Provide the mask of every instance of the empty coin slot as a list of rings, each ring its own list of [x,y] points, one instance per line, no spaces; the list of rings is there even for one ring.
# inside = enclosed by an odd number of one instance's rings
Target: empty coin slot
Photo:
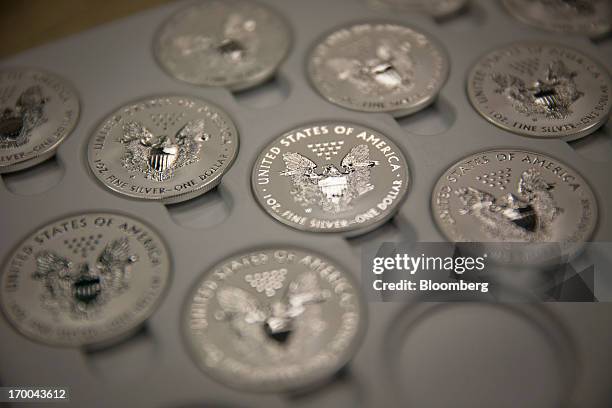
[[[220,224],[230,215],[231,209],[231,198],[226,191],[221,192],[219,187],[218,187],[200,196],[181,203],[165,205],[174,222],[181,226],[189,228],[209,228]]]
[[[276,75],[264,83],[253,88],[234,93],[235,99],[241,104],[253,108],[261,109],[271,107],[279,104],[286,100],[290,92],[290,86],[288,81],[283,77],[279,75]]]
[[[42,193],[51,189],[60,183],[64,175],[65,170],[63,166],[54,155],[53,157],[37,165],[26,169],[11,173],[3,174],[1,177],[8,190],[15,194],[22,195],[34,195]]]
[[[598,162],[608,162],[612,161],[612,122],[609,121],[607,125],[601,128],[592,134],[574,141],[568,142],[568,143],[575,151],[586,159]]]
[[[452,126],[455,121],[456,115],[451,105],[444,99],[439,97],[433,104],[423,110],[402,118],[396,119],[399,125],[408,132],[420,135],[435,135],[440,134],[446,131]]]
[[[146,373],[151,371],[159,357],[156,343],[152,335],[145,325],[130,337],[119,343],[115,343],[107,347],[101,348],[89,349],[84,351],[86,363],[91,370],[97,377],[110,382],[121,383],[125,381],[133,381],[143,377]]]
[[[473,407],[478,406],[495,407],[554,408],[569,400],[574,384],[575,363],[570,340],[552,315],[538,310],[538,306],[519,305],[515,306],[478,303],[449,303],[445,304],[423,304],[400,315],[389,338],[388,358],[393,371],[389,373],[395,386],[411,406],[445,407],[450,406]]]
[[[447,28],[457,31],[466,31],[479,28],[484,25],[486,18],[486,14],[482,7],[471,2],[469,2],[466,6],[462,8],[455,13],[436,19],[435,21]]]

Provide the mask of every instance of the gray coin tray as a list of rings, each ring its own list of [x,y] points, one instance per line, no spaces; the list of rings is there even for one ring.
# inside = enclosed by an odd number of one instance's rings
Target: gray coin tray
[[[170,78],[155,62],[151,46],[157,29],[168,16],[190,3],[181,1],[136,14],[0,61],[0,67],[37,67],[51,71],[71,81],[81,98],[81,116],[75,129],[50,160],[31,169],[2,176],[0,184],[0,259],[5,260],[11,249],[36,228],[55,219],[85,211],[119,211],[146,220],[162,234],[172,254],[173,275],[171,285],[161,305],[138,334],[123,343],[95,352],[50,347],[30,341],[17,333],[4,318],[0,318],[0,385],[70,386],[71,406],[80,407],[357,407],[413,406],[418,407],[557,407],[560,399],[572,407],[607,408],[612,406],[612,342],[611,304],[558,304],[532,305],[536,314],[519,305],[502,306],[512,313],[501,313],[495,305],[475,304],[465,309],[451,303],[440,309],[431,304],[369,303],[368,333],[349,365],[330,382],[315,389],[292,395],[245,393],[225,387],[199,371],[185,348],[181,330],[181,316],[188,292],[203,273],[225,257],[255,247],[292,245],[315,250],[332,258],[358,278],[362,247],[397,240],[444,241],[431,216],[430,197],[435,181],[450,164],[476,151],[500,147],[514,147],[544,152],[574,167],[587,179],[598,196],[599,222],[593,241],[612,240],[611,200],[612,130],[610,123],[595,133],[576,142],[531,139],[509,133],[486,122],[471,106],[465,93],[465,79],[470,66],[486,51],[515,40],[532,39],[554,41],[576,47],[610,67],[612,63],[612,38],[597,42],[581,37],[550,33],[526,26],[509,16],[497,1],[471,0],[465,12],[438,21],[416,14],[380,11],[369,8],[363,0],[262,0],[285,15],[292,29],[292,48],[273,81],[234,95],[225,89],[193,86]],[[285,226],[263,212],[251,194],[250,173],[259,150],[279,134],[306,123],[332,119],[351,121],[379,130],[399,144],[410,163],[411,181],[407,197],[394,220],[361,237],[346,239],[338,235],[301,232]],[[240,132],[240,149],[237,159],[217,189],[186,203],[170,205],[132,200],[112,193],[98,182],[89,171],[85,154],[88,138],[104,117],[125,103],[152,95],[183,94],[210,100],[223,108],[234,120]],[[421,29],[437,38],[445,47],[451,63],[450,75],[434,106],[397,121],[388,114],[365,114],[331,105],[315,92],[306,75],[305,65],[310,48],[327,33],[346,24],[375,20],[405,23]],[[415,321],[413,314],[422,308],[426,309]]]

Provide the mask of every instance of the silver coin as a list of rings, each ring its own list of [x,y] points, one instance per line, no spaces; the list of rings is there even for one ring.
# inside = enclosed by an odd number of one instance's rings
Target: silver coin
[[[256,250],[235,255],[214,266],[196,285],[188,299],[183,320],[187,343],[198,366],[212,377],[229,386],[245,390],[275,392],[294,390],[322,382],[343,367],[354,354],[362,339],[366,321],[366,311],[362,297],[352,277],[330,260],[308,250],[281,247]]]
[[[409,179],[408,165],[402,152],[392,141],[379,132],[356,124],[343,122],[319,122],[294,129],[278,137],[261,152],[253,168],[252,183],[255,196],[260,205],[273,217],[286,225],[302,230],[317,232],[343,232],[349,235],[367,232],[382,224],[394,215],[407,191]]]
[[[62,141],[71,133],[77,122],[79,115],[79,101],[76,91],[64,79],[44,71],[33,69],[2,69],[0,73],[0,173],[12,172],[33,166],[52,156]]]
[[[91,136],[88,147],[88,159],[91,170],[104,185],[117,192],[135,198],[173,203],[183,201],[204,193],[216,186],[235,159],[238,149],[238,132],[231,119],[219,108],[209,102],[185,96],[160,96],[142,100],[122,107],[108,116]]]
[[[155,41],[155,54],[160,65],[173,77],[192,84],[212,86],[223,86],[233,90],[242,90],[259,84],[272,76],[288,52],[291,40],[289,27],[282,16],[269,7],[250,0],[206,0],[187,7],[169,18],[161,28]]]
[[[1,305],[6,317],[18,331],[33,340],[56,346],[86,346],[107,344],[133,333],[154,311],[169,282],[170,264],[167,248],[157,233],[141,221],[120,214],[108,213],[85,213],[64,218],[48,224],[27,237],[10,255],[2,269]]]
[[[466,6],[468,0],[368,0],[368,2],[372,7],[385,10],[404,12],[417,12],[429,15],[435,18],[442,18],[458,12]]]
[[[309,57],[308,70],[311,81],[320,94],[331,102],[349,109],[368,112],[388,112],[397,117],[413,113],[426,107],[434,101],[448,76],[449,66],[447,55],[439,43],[428,35],[407,26],[381,23],[354,25],[338,30],[329,35],[313,49]]]
[[[502,128],[521,135],[542,138],[560,138],[571,140],[583,137],[595,131],[608,120],[612,107],[611,89],[612,82],[606,69],[591,58],[577,50],[560,45],[540,42],[518,42],[493,50],[481,58],[472,69],[468,77],[467,89],[469,98],[473,106],[485,119]]]
[[[594,38],[603,36],[612,29],[612,2],[606,0],[501,0],[505,7],[514,17],[523,22],[541,29],[550,31],[586,35]]]
[[[540,153],[511,149],[497,149],[478,153],[465,158],[451,166],[441,177],[434,188],[432,198],[432,208],[435,221],[449,240],[457,242],[513,242],[534,243],[547,242],[558,243],[563,255],[574,255],[592,235],[597,224],[597,203],[593,192],[587,182],[574,169],[558,160]]]

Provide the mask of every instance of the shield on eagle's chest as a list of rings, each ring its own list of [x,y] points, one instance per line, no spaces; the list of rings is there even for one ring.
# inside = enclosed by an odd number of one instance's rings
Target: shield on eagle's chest
[[[348,188],[348,177],[345,175],[341,176],[330,176],[318,181],[318,185],[321,191],[329,201],[334,203],[338,203],[345,193]]]
[[[148,161],[149,166],[153,169],[158,172],[162,172],[167,170],[173,167],[176,162],[178,155],[178,149],[175,145],[170,147],[161,147],[151,148]]]

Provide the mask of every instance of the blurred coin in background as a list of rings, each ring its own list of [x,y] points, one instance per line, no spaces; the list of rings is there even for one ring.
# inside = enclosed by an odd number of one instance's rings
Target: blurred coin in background
[[[445,51],[439,43],[430,36],[418,30],[403,25],[380,23],[365,23],[342,28],[328,35],[312,50],[308,62],[308,71],[312,84],[323,97],[332,103],[354,110],[369,112],[387,112],[399,117],[418,111],[426,107],[434,101],[447,78],[449,70],[449,61]]]
[[[501,0],[510,14],[519,20],[532,26],[549,31],[583,35],[595,38],[600,37],[609,32],[612,27],[612,2],[608,0]]]
[[[470,101],[475,108],[485,119],[506,130],[522,135],[541,138],[561,138],[565,140],[573,140],[590,134],[607,122],[612,108],[612,81],[606,68],[585,54],[575,49],[563,45],[534,41],[513,43],[488,52],[475,64],[468,76],[467,90]]]
[[[289,27],[282,16],[269,7],[253,1],[241,0],[205,0],[182,9],[165,22],[155,38],[154,51],[160,65],[173,77],[192,84],[210,86],[222,86],[234,91],[242,90],[260,84],[272,76],[288,52],[291,41],[291,35]]]
[[[198,281],[188,299],[183,319],[186,341],[197,365],[205,372],[225,385],[244,390],[274,392],[296,390],[327,380],[351,359],[360,345],[366,325],[366,310],[362,296],[352,276],[328,259],[308,250],[280,247],[255,250],[235,255],[216,265]]]
[[[63,79],[53,74],[36,69],[24,69],[11,68],[0,70],[0,174],[20,170],[38,164],[53,155],[60,144],[72,131],[78,121],[80,106],[78,96],[72,86]]]

